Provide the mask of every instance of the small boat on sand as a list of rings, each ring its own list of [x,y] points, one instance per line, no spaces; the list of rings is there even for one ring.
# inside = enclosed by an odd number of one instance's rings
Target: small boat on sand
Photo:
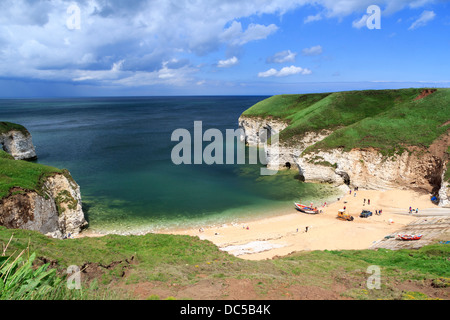
[[[310,206],[303,205],[298,203],[293,203],[295,204],[295,208],[300,211],[304,213],[311,214],[318,214],[319,212],[319,210]]]
[[[422,234],[399,234],[398,237],[399,239],[408,241],[413,240],[420,240],[422,238]]]

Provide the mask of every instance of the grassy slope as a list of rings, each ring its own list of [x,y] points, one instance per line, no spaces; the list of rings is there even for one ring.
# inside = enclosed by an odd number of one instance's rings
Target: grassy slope
[[[306,252],[279,259],[263,261],[245,261],[229,255],[207,241],[202,241],[195,237],[151,234],[140,236],[119,236],[111,235],[100,238],[88,238],[65,240],[50,239],[36,232],[24,230],[9,230],[0,226],[0,243],[5,244],[14,236],[9,246],[9,251],[22,250],[30,245],[30,252],[36,252],[38,257],[43,257],[56,262],[61,271],[71,265],[81,266],[87,262],[108,265],[115,261],[120,261],[114,268],[106,270],[98,278],[99,286],[121,287],[125,284],[148,282],[186,286],[192,285],[205,278],[216,281],[229,278],[240,279],[252,279],[256,281],[268,291],[273,287],[288,283],[292,285],[298,284],[327,288],[339,281],[345,281],[350,289],[346,293],[353,298],[401,298],[401,292],[395,292],[395,284],[411,280],[416,281],[445,279],[450,277],[450,245],[437,244],[413,251],[407,250],[394,251],[386,250],[338,251]],[[383,283],[382,290],[363,291],[368,275],[366,271],[369,265],[377,265],[381,268]],[[125,259],[129,259],[134,255],[136,263],[130,266],[125,279],[121,276]]]
[[[3,134],[13,130],[20,131],[25,134],[29,134],[28,130],[24,127],[21,125],[13,123],[7,122],[0,122],[0,134]]]
[[[63,173],[63,170],[39,164],[27,162],[25,161],[15,160],[4,151],[0,150],[0,199],[8,195],[11,188],[16,187],[26,190],[35,191],[41,194],[41,190],[43,179],[56,173]]]
[[[260,102],[242,114],[246,116],[266,117],[270,116],[288,121],[290,125],[279,135],[282,141],[289,142],[307,132],[326,129],[335,131],[330,136],[307,150],[328,149],[342,147],[346,149],[374,147],[385,153],[401,150],[408,146],[428,146],[437,138],[449,129],[450,125],[441,126],[450,119],[450,89],[439,89],[434,94],[417,101],[413,100],[421,93],[422,89],[403,89],[399,90],[374,90],[339,92],[328,94],[276,96]]]
[[[41,194],[41,188],[44,178],[54,174],[55,173],[63,173],[63,170],[30,162],[22,161],[15,161],[13,157],[4,151],[0,149],[0,199],[9,195],[10,188],[17,187],[26,190],[35,191]],[[7,122],[0,122],[0,134],[4,134],[12,130],[22,131],[25,134],[29,134],[26,128],[18,124]]]

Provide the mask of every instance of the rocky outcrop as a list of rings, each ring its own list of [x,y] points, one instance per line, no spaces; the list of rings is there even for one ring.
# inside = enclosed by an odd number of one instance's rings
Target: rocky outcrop
[[[302,140],[296,141],[294,147],[279,142],[274,147],[264,145],[266,153],[268,169],[278,170],[278,169],[296,164],[299,157],[306,148],[323,139],[332,132],[325,130],[319,133],[307,133]],[[265,119],[253,117],[249,117],[241,116],[239,119],[239,127],[241,130],[241,141],[250,146],[261,147],[266,142],[268,137],[270,138],[274,136],[279,135],[281,131],[288,127],[288,123],[282,121],[269,118]]]
[[[57,173],[45,178],[40,176],[37,190],[26,190],[17,186],[9,190],[9,195],[0,199],[0,225],[9,228],[34,230],[55,238],[62,238],[69,234],[76,235],[87,225],[82,208],[80,188],[68,171],[63,169],[62,173]],[[24,127],[12,123],[0,122],[0,146],[15,159],[8,160],[13,166],[14,160],[32,160],[37,158],[31,135]],[[0,177],[2,179],[8,179],[8,176]],[[40,166],[37,164],[29,164],[33,165]]]
[[[76,235],[87,225],[82,208],[80,188],[69,174],[56,174],[45,180],[42,190],[44,194],[40,194],[17,188],[10,190],[10,195],[0,200],[0,225],[13,229],[24,229],[38,231],[46,235],[56,238],[62,238],[69,234]]]
[[[267,119],[257,118],[243,117],[239,117],[239,127],[241,130],[241,141],[251,146],[257,146],[261,143],[265,143],[267,139],[274,135],[278,134],[289,125],[285,122],[269,118]],[[269,135],[266,134],[269,133]]]
[[[301,139],[287,143],[281,142],[277,148],[273,148],[269,145],[266,149],[268,161],[268,168],[280,170],[286,167],[297,167],[302,181],[310,182],[322,182],[331,183],[337,186],[346,185],[353,187],[363,187],[367,189],[384,190],[396,188],[405,189],[421,189],[433,194],[441,194],[441,205],[449,205],[450,196],[447,188],[443,182],[444,160],[441,152],[437,153],[433,150],[411,150],[388,157],[383,155],[374,149],[356,149],[349,151],[338,149],[308,153],[304,153],[305,149],[327,137],[331,132],[326,130],[319,132],[308,132]],[[281,124],[279,120],[272,123],[270,120],[241,116],[238,122],[244,135],[241,139],[251,145],[260,140],[257,133],[261,128],[275,128],[272,134],[279,133],[287,127],[287,123]]]
[[[12,130],[2,134],[0,134],[0,147],[3,146],[3,150],[10,154],[17,160],[33,160],[37,158],[34,145],[33,146],[31,134],[30,133],[17,130]]]

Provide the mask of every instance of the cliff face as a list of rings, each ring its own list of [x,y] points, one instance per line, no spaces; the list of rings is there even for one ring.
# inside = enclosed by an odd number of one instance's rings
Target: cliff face
[[[444,179],[445,172],[443,172],[442,177],[442,186],[440,190],[439,191],[439,197],[440,203],[439,201],[439,206],[443,207],[450,208],[450,182],[446,182]]]
[[[0,134],[0,146],[3,146],[3,150],[10,154],[17,160],[33,160],[37,158],[31,135],[29,133],[16,130],[12,130],[2,134]]]
[[[82,208],[80,188],[67,171],[49,167],[34,163],[23,162],[17,160],[32,160],[37,158],[31,135],[22,125],[5,122],[0,122],[0,146],[15,159],[7,158],[0,159],[4,169],[0,175],[0,179],[5,185],[14,187],[2,191],[4,198],[0,197],[0,225],[14,229],[25,229],[37,231],[52,237],[61,238],[69,234],[76,235],[87,225]]]
[[[45,180],[43,187],[44,195],[16,188],[10,191],[10,195],[0,200],[0,224],[8,228],[34,230],[55,238],[61,238],[69,233],[76,235],[87,225],[82,208],[80,189],[73,179],[69,178],[62,174],[56,174]]]
[[[275,135],[279,133],[287,127],[287,124],[281,121],[276,120],[272,119],[263,119],[259,118],[257,119],[246,117],[239,117],[239,126],[242,131],[241,140],[247,144],[252,146],[256,146],[260,143],[265,143],[268,137],[264,134],[269,131],[271,135]]]
[[[445,158],[441,148],[435,147],[428,150],[414,150],[418,152],[406,152],[388,157],[384,156],[374,149],[354,149],[350,151],[335,149],[310,153],[303,153],[306,148],[326,138],[332,132],[324,130],[318,132],[308,132],[300,139],[287,143],[281,143],[277,149],[268,146],[266,152],[269,160],[268,167],[274,169],[283,169],[288,162],[292,168],[296,166],[302,179],[307,182],[323,182],[332,183],[337,186],[346,185],[353,187],[361,186],[368,189],[383,190],[396,188],[405,189],[420,189],[435,194],[440,194],[441,206],[450,206],[450,194],[446,184],[442,183],[445,166]],[[250,145],[254,145],[258,138],[255,134],[262,128],[276,128],[275,134],[280,132],[287,127],[287,123],[283,123],[278,120],[272,124],[270,120],[253,117],[240,116],[239,124],[245,135],[241,140],[246,142]],[[448,146],[448,135],[443,140],[442,147]]]

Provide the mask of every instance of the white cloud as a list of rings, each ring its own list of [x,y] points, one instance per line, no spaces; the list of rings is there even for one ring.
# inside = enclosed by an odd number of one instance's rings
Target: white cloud
[[[434,3],[437,0],[314,0],[308,1],[304,0],[304,4],[311,4],[322,8],[325,10],[314,16],[310,16],[305,19],[309,22],[315,21],[321,18],[340,18],[357,13],[365,13],[367,8],[371,5],[377,5],[384,8],[384,14],[392,14],[401,10],[407,7],[415,9]]]
[[[24,78],[59,81],[87,81],[130,85],[133,80],[145,83],[181,83],[200,70],[189,65],[193,55],[204,56],[225,48],[230,56],[239,55],[233,51],[253,41],[264,40],[280,30],[276,24],[262,24],[259,19],[268,15],[280,15],[307,5],[313,5],[318,8],[318,14],[307,17],[305,23],[329,18],[342,17],[365,11],[370,4],[378,4],[391,13],[409,7],[417,9],[433,2],[433,0],[266,0],[253,1],[221,0],[168,0],[162,1],[140,0],[117,1],[109,0],[0,0],[0,74],[2,78]],[[73,4],[79,5],[81,13],[81,30],[67,29],[68,7]],[[279,63],[285,62],[294,63],[296,55],[288,50],[276,58]],[[416,28],[430,22],[430,16],[424,15],[411,27]],[[170,62],[175,58],[179,58],[178,63]],[[244,21],[253,21],[248,25],[243,25]],[[313,51],[308,54],[320,54]]]
[[[322,20],[322,18],[323,18],[321,13],[319,13],[315,15],[311,15],[304,19],[304,23],[306,23],[304,24],[316,21]]]
[[[249,42],[257,40],[266,39],[270,35],[277,31],[278,27],[273,24],[266,26],[258,24],[250,24],[247,29],[248,30],[243,31],[242,26],[240,22],[233,21],[230,27],[228,28],[222,33],[221,38],[225,41],[233,45],[243,45]]]
[[[113,64],[111,71],[114,72],[119,72],[122,68],[123,64],[125,61],[126,60],[121,60]]]
[[[273,76],[280,77],[284,77],[297,74],[305,75],[309,75],[313,72],[311,70],[298,67],[291,65],[293,66],[287,67],[285,67],[278,71],[276,69],[272,68],[264,72],[262,72],[258,73],[258,77],[263,78],[271,77]]]
[[[430,3],[432,3],[436,1],[424,0],[415,0],[417,1],[413,1],[409,4],[410,8],[414,9],[417,8],[421,7]]]
[[[226,60],[219,60],[218,64],[217,66],[221,68],[228,68],[233,66],[239,63],[239,62],[238,58],[234,56],[234,57],[231,58]]]
[[[268,70],[267,71],[258,73],[258,77],[263,78],[269,77],[277,75],[278,71],[276,69],[272,68]]]
[[[323,50],[322,46],[318,45],[317,46],[309,47],[311,48],[306,48],[302,50],[302,55],[305,56],[316,56],[322,54]]]
[[[412,30],[425,26],[428,22],[433,20],[434,19],[436,15],[433,11],[430,11],[424,10],[421,15],[408,29],[408,30]]]
[[[352,22],[352,27],[359,29],[367,26],[367,20],[369,17],[368,15],[364,15],[360,20],[356,20]]]
[[[272,56],[268,58],[267,57],[267,62],[270,63],[278,63],[295,62],[295,61],[297,54],[297,53],[292,52],[289,50],[284,50],[286,51],[279,52]]]

